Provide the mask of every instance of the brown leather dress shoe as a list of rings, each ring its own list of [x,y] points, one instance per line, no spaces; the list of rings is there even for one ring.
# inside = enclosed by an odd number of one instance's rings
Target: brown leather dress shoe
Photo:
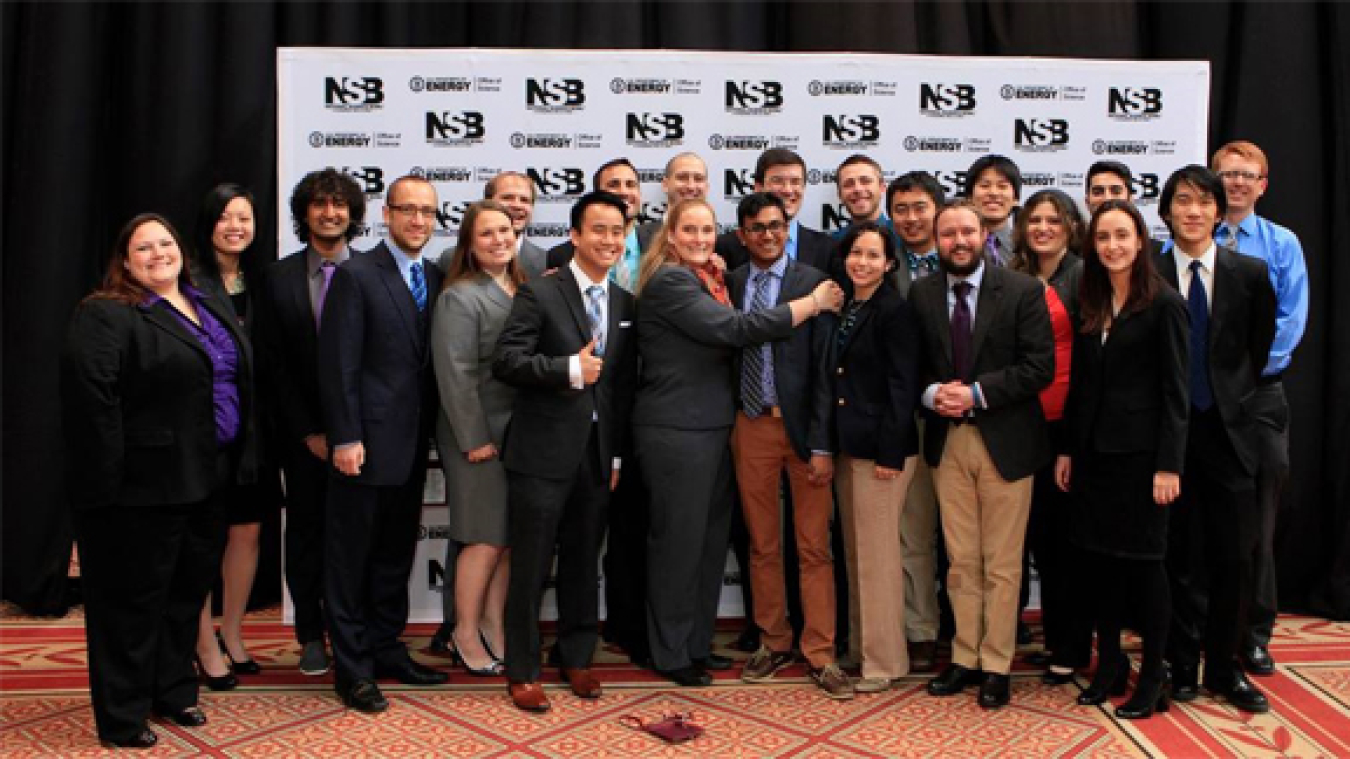
[[[585,699],[597,699],[602,695],[603,689],[601,683],[588,668],[562,668],[562,678],[569,683],[571,690],[577,697]]]
[[[540,713],[548,711],[551,706],[547,697],[541,686],[536,682],[519,683],[512,682],[508,684],[508,692],[515,706],[520,709],[529,712]]]

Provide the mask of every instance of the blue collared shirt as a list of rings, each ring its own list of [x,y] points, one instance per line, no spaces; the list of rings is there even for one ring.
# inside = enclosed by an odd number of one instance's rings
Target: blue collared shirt
[[[414,254],[409,254],[391,240],[386,240],[388,246],[393,254],[392,257],[399,269],[401,275],[410,292],[413,292],[411,277],[411,268],[414,261],[422,261],[420,251]],[[425,262],[423,262],[423,283],[427,281],[426,275]],[[429,298],[435,295],[429,294]]]
[[[1305,259],[1298,237],[1290,230],[1252,213],[1238,224],[1236,245],[1238,252],[1261,259],[1267,263],[1270,279],[1277,298],[1277,327],[1268,362],[1262,374],[1268,375],[1280,374],[1289,366],[1293,352],[1301,340],[1306,326],[1309,306],[1309,289]],[[1221,225],[1215,236],[1219,242],[1229,242],[1229,229],[1226,223]]]
[[[625,239],[625,249],[623,255],[623,267],[617,266],[611,267],[609,279],[630,292],[634,291],[638,276],[641,258],[641,250],[636,231],[635,225],[628,233]]]
[[[742,312],[748,312],[755,301],[759,288],[763,287],[765,291],[764,301],[769,308],[777,305],[789,258],[785,255],[780,257],[767,269],[761,269],[752,261],[748,270],[749,275],[741,308]],[[771,343],[764,344],[746,349],[760,351],[763,357],[765,369],[762,386],[764,403],[768,406],[778,406]],[[761,283],[757,283],[757,277],[762,271],[770,275]]]
[[[800,225],[797,219],[793,218],[788,224],[786,245],[784,258],[797,261],[797,247],[799,238]]]

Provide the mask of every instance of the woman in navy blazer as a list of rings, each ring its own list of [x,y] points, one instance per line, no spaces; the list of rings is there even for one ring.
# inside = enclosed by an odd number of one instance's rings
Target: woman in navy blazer
[[[158,740],[146,723],[152,711],[186,728],[203,725],[192,658],[199,614],[220,560],[224,534],[221,489],[254,478],[254,434],[252,424],[251,348],[224,305],[194,289],[184,265],[181,239],[164,218],[147,213],[131,220],[119,236],[102,287],[81,304],[71,319],[62,360],[62,400],[71,498],[84,587],[91,694],[99,737],[110,746],[147,748]]]
[[[914,314],[889,277],[899,265],[893,237],[871,221],[852,226],[838,248],[843,254],[844,288],[850,296],[838,323],[836,384],[836,425],[839,452],[836,477],[847,554],[851,609],[856,609],[859,627],[862,677],[854,686],[860,692],[882,691],[909,672],[904,623],[904,583],[900,525],[908,486],[916,466],[918,449],[914,410],[917,400],[918,325]]]

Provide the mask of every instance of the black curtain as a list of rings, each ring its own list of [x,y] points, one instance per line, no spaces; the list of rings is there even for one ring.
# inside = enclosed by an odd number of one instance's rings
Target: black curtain
[[[62,613],[70,534],[65,502],[57,393],[57,352],[72,306],[96,284],[117,227],[136,212],[158,210],[190,230],[198,200],[216,181],[236,181],[253,188],[259,202],[259,240],[275,239],[275,49],[280,46],[595,48],[652,48],[760,51],[845,51],[938,54],[1209,60],[1212,66],[1211,146],[1242,137],[1263,146],[1272,161],[1271,187],[1259,211],[1298,232],[1304,244],[1312,288],[1311,322],[1286,381],[1292,404],[1292,474],[1277,545],[1283,606],[1341,619],[1350,618],[1350,382],[1350,296],[1350,257],[1332,249],[1334,226],[1350,220],[1350,54],[1350,6],[1341,3],[1143,2],[1082,3],[987,0],[980,2],[496,2],[484,3],[6,3],[0,8],[3,235],[3,597],[35,613]]]

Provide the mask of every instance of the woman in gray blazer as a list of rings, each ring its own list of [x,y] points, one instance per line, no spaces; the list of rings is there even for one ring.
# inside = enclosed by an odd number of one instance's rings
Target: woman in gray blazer
[[[432,321],[431,350],[441,403],[435,435],[446,482],[446,499],[449,516],[446,567],[453,566],[454,627],[449,647],[470,674],[490,676],[500,674],[505,638],[503,616],[508,583],[507,479],[498,456],[516,391],[492,377],[491,366],[494,348],[524,275],[516,258],[516,240],[507,209],[494,201],[481,201],[467,208]]]

